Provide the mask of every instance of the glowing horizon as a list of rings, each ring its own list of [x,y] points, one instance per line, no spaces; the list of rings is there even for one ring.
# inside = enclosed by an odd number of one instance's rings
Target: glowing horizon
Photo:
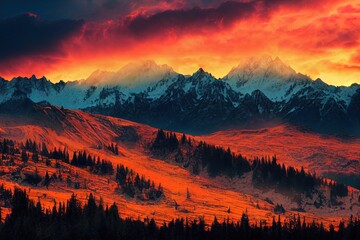
[[[283,0],[234,1],[230,2],[201,0],[197,1],[173,0],[160,2],[136,0],[126,7],[119,5],[110,11],[105,8],[98,10],[89,15],[90,10],[88,6],[79,7],[78,15],[67,16],[59,11],[50,16],[46,15],[51,10],[38,7],[26,8],[28,14],[17,15],[16,12],[0,20],[0,29],[7,34],[0,49],[0,76],[9,79],[18,76],[45,76],[53,82],[86,79],[94,70],[116,71],[128,62],[147,59],[152,59],[158,64],[167,64],[179,73],[187,75],[191,74],[201,67],[218,78],[224,77],[228,72],[245,58],[264,55],[277,56],[297,72],[308,75],[313,79],[321,78],[326,83],[337,86],[341,85],[348,86],[354,83],[360,83],[360,12],[360,4],[355,4],[348,0],[336,0],[329,3],[323,0],[312,1],[304,0],[295,2]],[[19,35],[13,32],[15,27],[24,39],[13,39]],[[93,1],[100,4],[103,0]]]

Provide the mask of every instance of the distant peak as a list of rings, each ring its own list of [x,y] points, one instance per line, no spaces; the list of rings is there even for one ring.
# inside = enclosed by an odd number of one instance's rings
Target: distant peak
[[[250,58],[251,60],[265,63],[269,63],[275,60],[269,55],[263,55],[259,57],[254,57]],[[277,56],[276,58],[278,58]]]
[[[142,71],[152,71],[161,69],[173,72],[173,69],[169,66],[165,64],[161,65],[157,64],[154,60],[140,60],[138,61],[130,62],[120,69],[119,72],[122,71],[135,71],[139,70]]]
[[[204,70],[204,69],[200,67],[192,76],[195,78],[202,78],[206,76],[207,77],[211,77],[213,76],[209,73],[205,71]]]
[[[29,80],[36,81],[45,81],[43,80],[47,81],[47,78],[44,76],[40,77],[42,78],[37,78],[35,74],[33,74],[29,79],[28,77]],[[27,79],[26,76],[25,79]]]
[[[286,64],[278,57],[273,58],[268,55],[264,55],[259,57],[252,57],[244,59],[239,65],[235,67],[229,72],[228,76],[240,75],[249,74],[255,75],[257,74],[261,76],[271,74],[278,76],[288,77],[297,73],[290,66]]]
[[[279,64],[284,65],[286,66],[281,59],[277,56],[274,58],[269,55],[263,55],[259,57],[252,57],[245,59],[246,60],[242,62],[244,63],[240,63],[239,66],[246,65],[256,65],[260,67],[267,67],[270,65],[275,64]]]
[[[313,83],[319,87],[326,87],[329,85],[327,84],[319,78],[317,78]]]
[[[285,65],[283,61],[277,56],[273,59],[273,62],[283,64]]]
[[[98,85],[103,81],[108,78],[115,73],[112,72],[102,71],[98,69],[99,70],[94,71],[86,80],[81,80],[80,83],[82,84],[84,83],[90,85],[94,85],[92,86]]]
[[[195,73],[205,73],[204,69],[200,67]]]
[[[87,79],[81,82],[87,84],[96,86],[100,85],[121,86],[135,87],[141,85],[148,84],[162,79],[171,76],[176,75],[176,72],[169,66],[165,64],[159,65],[153,60],[140,60],[138,61],[134,61],[127,64],[115,72],[111,72],[103,71],[98,70],[92,73]]]

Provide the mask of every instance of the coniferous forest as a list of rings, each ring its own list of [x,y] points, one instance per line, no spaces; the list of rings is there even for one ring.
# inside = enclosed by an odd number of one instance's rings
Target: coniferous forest
[[[360,240],[360,0],[9,0],[0,0],[0,240],[68,240],[258,240]]]
[[[201,218],[191,221],[184,219],[174,219],[159,225],[152,219],[147,218],[138,220],[128,218],[124,219],[119,215],[119,210],[115,202],[110,206],[103,204],[101,200],[90,194],[86,203],[83,206],[74,194],[66,203],[55,204],[51,210],[44,210],[40,202],[36,203],[29,199],[25,190],[15,188],[13,192],[0,187],[1,200],[7,200],[11,205],[11,214],[6,217],[5,221],[0,223],[0,239],[25,239],[29,240],[36,239],[137,239],[186,240],[190,239],[199,240],[205,239],[214,240],[222,239],[226,240],[239,239],[315,239],[360,239],[360,219],[350,217],[348,223],[341,222],[336,226],[331,225],[329,229],[325,229],[322,224],[314,222],[307,224],[299,216],[288,222],[282,223],[280,217],[274,218],[271,224],[265,226],[261,223],[253,224],[249,223],[248,215],[244,213],[237,223],[226,220],[220,221],[215,217],[212,223],[205,223]]]
[[[279,190],[292,190],[301,193],[309,193],[319,186],[325,186],[330,188],[332,197],[334,201],[338,196],[342,197],[348,195],[348,190],[347,186],[341,183],[331,181],[329,182],[320,177],[306,171],[302,168],[299,170],[291,166],[286,166],[277,162],[276,156],[271,157],[256,157],[251,160],[244,157],[240,154],[233,153],[230,148],[226,149],[222,147],[212,145],[202,141],[198,143],[183,134],[179,141],[176,133],[169,132],[159,129],[155,139],[150,148],[151,152],[157,156],[168,158],[174,157],[175,162],[181,162],[185,160],[184,152],[190,152],[188,162],[182,166],[189,168],[192,164],[192,173],[199,174],[201,169],[205,170],[211,178],[222,175],[230,177],[239,177],[244,173],[252,171],[252,181],[255,186],[262,187],[273,187]]]
[[[149,218],[141,219],[122,218],[115,202],[110,206],[104,204],[101,198],[96,198],[92,193],[88,196],[86,204],[82,204],[74,193],[67,202],[55,203],[52,209],[46,209],[42,206],[40,201],[36,202],[30,200],[25,190],[19,188],[7,189],[2,185],[0,189],[0,205],[11,209],[10,214],[6,216],[1,216],[0,231],[0,239],[185,239],[316,239],[360,239],[360,219],[352,217],[346,223],[340,222],[326,229],[321,222],[306,223],[305,219],[299,216],[290,221],[281,221],[280,215],[269,224],[259,223],[250,223],[248,216],[245,212],[239,221],[233,222],[227,219],[219,219],[215,217],[212,223],[205,222],[201,217],[195,220],[181,219],[176,219],[160,224]],[[240,177],[243,173],[251,172],[253,183],[258,186],[266,186],[293,190],[297,192],[309,192],[319,186],[330,187],[331,199],[348,195],[348,188],[343,184],[335,182],[329,182],[308,172],[279,164],[276,156],[270,157],[255,158],[251,161],[240,155],[234,154],[231,150],[201,142],[197,142],[183,134],[179,140],[175,133],[159,130],[157,135],[150,148],[151,152],[160,156],[173,156],[176,162],[181,163],[186,162],[185,150],[190,154],[192,162],[186,164],[194,174],[198,174],[205,169],[210,177],[223,175],[231,177]],[[160,182],[157,186],[153,181],[121,164],[116,166],[115,171],[111,162],[89,154],[85,151],[74,152],[70,159],[67,148],[48,150],[45,144],[40,144],[30,140],[19,144],[19,148],[13,140],[4,139],[0,144],[2,159],[9,159],[7,164],[11,164],[12,155],[19,154],[24,165],[29,160],[36,162],[50,159],[55,159],[74,166],[86,169],[93,174],[110,175],[115,175],[115,179],[123,194],[141,200],[156,200],[165,195]],[[42,182],[47,188],[52,180],[47,172],[42,178],[35,169],[35,173],[26,173],[24,181],[32,185],[37,185]],[[106,147],[117,156],[119,147],[113,144]],[[274,212],[281,214],[285,211],[282,205],[276,205]]]

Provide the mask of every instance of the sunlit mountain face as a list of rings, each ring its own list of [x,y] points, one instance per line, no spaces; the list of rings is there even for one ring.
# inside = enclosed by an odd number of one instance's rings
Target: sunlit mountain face
[[[268,239],[360,239],[360,31],[360,4],[349,0],[321,1],[254,0],[232,1],[200,0],[170,0],[164,1],[142,0],[91,0],[17,1],[3,0],[0,7],[0,239]]]

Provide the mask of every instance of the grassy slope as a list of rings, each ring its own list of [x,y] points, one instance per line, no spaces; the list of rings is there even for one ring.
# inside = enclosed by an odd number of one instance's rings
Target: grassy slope
[[[111,204],[114,200],[118,204],[121,215],[136,218],[153,217],[160,223],[164,220],[168,221],[176,217],[188,217],[192,219],[203,215],[207,223],[211,222],[215,215],[220,219],[228,218],[235,221],[239,220],[243,212],[247,211],[252,221],[264,219],[271,223],[274,206],[262,200],[265,195],[273,197],[274,203],[284,204],[286,211],[294,204],[286,197],[271,190],[254,190],[248,179],[234,181],[225,178],[209,179],[205,175],[197,176],[190,174],[187,170],[173,164],[149,157],[144,152],[144,147],[155,137],[156,129],[143,125],[119,119],[84,113],[80,111],[61,111],[60,109],[47,107],[36,117],[18,117],[0,116],[0,137],[12,138],[21,141],[31,138],[39,142],[45,142],[50,146],[62,147],[67,146],[70,151],[75,151],[87,149],[91,153],[112,161],[114,165],[121,163],[150,178],[164,187],[166,197],[156,202],[145,202],[133,199],[116,192],[116,184],[113,179],[108,183],[109,177],[90,174],[86,171],[72,167],[72,172],[78,171],[80,179],[87,179],[89,188],[76,190],[68,187],[63,184],[54,184],[48,189],[42,186],[36,187],[21,185],[26,188],[31,188],[30,196],[35,199],[39,199],[49,207],[53,205],[54,201],[64,201],[69,198],[72,192],[76,193],[81,200],[85,201],[88,194],[92,191],[97,197],[101,196],[105,203]],[[332,210],[324,209],[316,210],[309,208],[313,213],[300,213],[306,216],[308,220],[317,219],[323,221],[327,224],[347,217],[351,214],[359,214],[359,207],[355,206],[351,212],[347,203],[345,210],[337,209]],[[119,143],[120,156],[114,156],[110,152],[96,148],[101,143],[108,144],[115,141]],[[56,170],[52,167],[47,167],[43,163],[37,164],[40,174],[44,177],[46,169],[51,172]],[[2,176],[0,180],[10,186],[19,185]],[[140,139],[136,142],[130,141],[135,133],[128,129],[134,129]],[[287,211],[285,217],[291,218],[298,212]],[[191,199],[186,199],[186,188],[190,189]],[[174,200],[179,204],[179,208],[175,211]],[[229,206],[231,210],[231,214],[226,213]],[[34,163],[30,161],[29,165],[33,167]],[[349,202],[349,198],[345,198],[344,202]],[[205,140],[210,142],[208,136]],[[222,140],[215,143],[221,144]],[[263,150],[258,152],[263,155]]]

